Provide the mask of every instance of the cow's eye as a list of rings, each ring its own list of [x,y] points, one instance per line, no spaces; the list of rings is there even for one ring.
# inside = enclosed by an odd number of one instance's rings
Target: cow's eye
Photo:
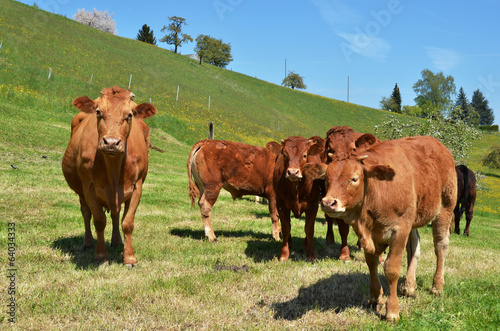
[[[304,154],[303,157],[305,160],[307,158],[307,154]]]
[[[127,117],[127,121],[130,121],[132,119],[133,115],[132,113],[129,113]]]
[[[102,115],[100,109],[96,109],[96,112],[95,110],[97,118],[102,118]]]
[[[359,178],[360,177],[356,176],[352,178],[351,179],[351,183],[357,183],[359,179]]]

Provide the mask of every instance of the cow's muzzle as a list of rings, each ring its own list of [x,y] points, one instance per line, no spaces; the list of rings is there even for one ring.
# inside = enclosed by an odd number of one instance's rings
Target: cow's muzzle
[[[300,169],[298,168],[288,168],[284,177],[292,181],[297,181],[301,179],[302,179],[302,174]]]
[[[121,139],[119,138],[111,137],[107,136],[109,137],[103,137],[99,142],[98,149],[102,152],[106,153],[107,154],[116,154],[123,153],[124,151],[124,146]]]
[[[338,199],[330,197],[324,197],[321,201],[321,207],[324,212],[328,214],[336,214],[343,213],[345,212],[345,208],[341,202]]]

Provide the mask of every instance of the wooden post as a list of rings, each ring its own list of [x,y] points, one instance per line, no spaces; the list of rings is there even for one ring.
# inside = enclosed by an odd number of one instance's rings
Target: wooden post
[[[209,122],[209,130],[208,139],[214,139],[214,124],[213,122]]]
[[[93,78],[93,74],[92,74],[89,82],[89,86],[90,86]]]
[[[177,88],[176,103],[178,101],[179,91],[179,85]]]
[[[1,42],[0,43],[0,50],[3,44],[3,41]]]
[[[130,89],[131,85],[132,75],[131,73],[130,77],[128,89]]]
[[[50,80],[52,72],[52,68],[49,68],[48,80],[49,78]]]

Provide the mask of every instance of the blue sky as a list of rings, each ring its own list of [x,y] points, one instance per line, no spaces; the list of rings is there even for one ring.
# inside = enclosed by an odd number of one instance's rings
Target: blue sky
[[[347,100],[347,77],[349,76],[349,102],[377,108],[382,97],[389,97],[396,82],[401,90],[403,105],[415,105],[412,85],[421,77],[421,70],[429,69],[435,73],[441,72],[454,77],[457,90],[462,86],[470,102],[473,91],[479,88],[488,100],[495,116],[495,124],[500,124],[500,43],[498,36],[500,29],[500,0],[455,1],[405,0],[386,0],[382,1],[298,0],[281,1],[275,0],[207,0],[147,1],[41,0],[35,2],[42,9],[72,18],[79,8],[113,12],[119,36],[134,39],[143,24],[149,24],[158,40],[166,34],[159,30],[169,23],[168,16],[179,16],[185,18],[188,25],[183,27],[183,32],[191,35],[194,39],[200,34],[210,35],[232,45],[233,60],[226,68],[280,85],[285,75],[285,58],[287,70],[296,72],[304,77],[307,92],[342,100]],[[183,45],[179,50],[183,55],[193,53],[195,42]],[[160,47],[171,49],[170,45],[158,43]],[[32,6],[34,1],[21,1]]]

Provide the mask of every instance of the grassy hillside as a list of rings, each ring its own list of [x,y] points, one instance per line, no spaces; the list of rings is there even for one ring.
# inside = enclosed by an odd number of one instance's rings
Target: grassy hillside
[[[0,94],[0,271],[2,275],[0,297],[4,308],[0,313],[0,330],[9,327],[7,303],[14,297],[16,304],[16,325],[18,330],[133,330],[239,329],[252,330],[360,330],[449,330],[496,329],[500,323],[500,252],[499,235],[500,171],[483,168],[479,160],[493,142],[500,142],[500,135],[487,135],[476,143],[468,166],[485,174],[485,190],[479,193],[470,237],[452,235],[445,267],[445,292],[440,298],[430,294],[435,263],[431,229],[427,227],[420,229],[422,244],[417,276],[417,298],[400,297],[401,322],[390,326],[367,307],[369,276],[362,252],[355,247],[357,239],[352,230],[348,241],[352,254],[350,263],[339,262],[340,243],[327,247],[325,218],[319,212],[315,229],[316,263],[307,263],[302,243],[304,239],[303,220],[292,219],[293,248],[288,263],[277,262],[281,244],[271,239],[271,222],[266,206],[247,199],[233,201],[227,192],[221,195],[213,210],[213,227],[220,241],[216,244],[205,241],[199,209],[191,209],[187,188],[186,161],[191,142],[206,137],[206,121],[214,119],[218,137],[260,144],[292,134],[323,134],[330,125],[347,124],[361,131],[371,131],[371,125],[381,122],[382,112],[286,89],[229,71],[205,66],[152,46],[113,36],[85,27],[65,18],[36,10],[16,2],[0,0]],[[150,122],[152,143],[167,153],[151,151],[149,173],[135,221],[133,244],[139,266],[129,269],[122,265],[122,248],[110,248],[111,224],[109,219],[105,235],[111,263],[98,266],[93,265],[94,252],[82,250],[84,229],[77,196],[68,188],[61,171],[61,159],[69,139],[71,119],[76,112],[70,105],[74,97],[85,94],[96,98],[102,87],[116,85],[127,87],[131,73],[133,77],[132,89],[140,103],[152,99],[161,113]],[[206,110],[209,93],[213,100],[213,113]],[[176,85],[181,85],[180,101],[175,103]],[[406,262],[404,257],[400,282],[404,281]],[[272,128],[278,117],[281,131]],[[4,275],[10,274],[14,270],[14,283]],[[381,276],[383,286],[387,294],[387,281]],[[53,68],[52,78],[47,80],[49,68]],[[16,289],[13,295],[7,292],[12,285]],[[9,251],[10,243],[15,243],[15,251]],[[90,88],[88,82],[93,72],[94,78]]]
[[[49,13],[10,0],[1,0],[0,37],[4,43],[0,51],[0,100],[46,107],[47,114],[72,115],[71,100],[83,94],[95,99],[102,88],[117,85],[126,89],[132,74],[131,90],[135,93],[137,102],[149,102],[150,97],[161,113],[149,122],[152,126],[163,129],[180,141],[192,143],[207,136],[208,121],[215,121],[217,138],[263,145],[268,141],[285,138],[291,135],[323,135],[333,125],[350,125],[358,131],[373,132],[373,124],[381,121],[386,112],[313,95],[268,83],[245,75],[204,64],[200,66],[196,61],[149,44],[114,36],[80,24],[70,19]],[[176,93],[179,85],[179,100],[176,104]],[[208,111],[208,100],[211,96],[211,109]],[[51,67],[53,76],[47,79]]]

